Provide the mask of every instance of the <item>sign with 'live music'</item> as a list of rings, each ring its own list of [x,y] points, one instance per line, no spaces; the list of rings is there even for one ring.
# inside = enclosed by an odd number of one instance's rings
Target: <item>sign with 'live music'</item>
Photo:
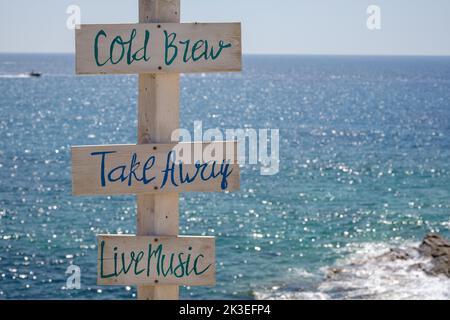
[[[116,285],[121,284],[125,285],[140,284],[178,284],[195,286],[204,285],[215,285],[215,237],[191,237],[187,236],[169,237],[154,236],[110,235],[98,235],[98,269],[97,282],[101,285]]]

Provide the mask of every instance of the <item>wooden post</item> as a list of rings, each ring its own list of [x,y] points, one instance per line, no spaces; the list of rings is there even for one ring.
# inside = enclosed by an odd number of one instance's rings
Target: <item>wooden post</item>
[[[179,127],[179,74],[139,74],[138,120],[138,144],[157,143],[164,143],[171,142],[171,133]],[[155,195],[137,195],[137,235],[144,236],[148,235],[177,236],[179,229],[179,193],[166,193]],[[180,0],[139,0],[139,23],[162,23],[169,22],[180,23]],[[138,286],[138,300],[177,300],[179,296],[179,287],[175,285],[156,285],[152,286]]]

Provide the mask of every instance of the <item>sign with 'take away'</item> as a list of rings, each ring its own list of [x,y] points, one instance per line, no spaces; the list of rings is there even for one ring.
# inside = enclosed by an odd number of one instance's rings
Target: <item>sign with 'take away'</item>
[[[237,161],[237,142],[211,142],[207,143],[198,142],[194,143],[125,145],[86,146],[78,146],[72,147],[72,191],[74,195],[100,195],[137,194],[163,192],[217,192],[238,190],[240,186],[240,170]]]

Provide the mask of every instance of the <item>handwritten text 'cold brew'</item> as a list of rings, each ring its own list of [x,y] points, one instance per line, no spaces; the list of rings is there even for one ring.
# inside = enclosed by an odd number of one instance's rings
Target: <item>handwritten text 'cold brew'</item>
[[[133,48],[135,44],[137,33],[137,29],[132,29],[127,40],[120,35],[113,37],[109,36],[104,30],[100,30],[97,34],[94,40],[94,57],[97,66],[101,67],[109,63],[113,65],[119,64],[126,57],[126,63],[130,66],[133,62],[143,60],[148,62],[151,58],[148,52],[149,42],[152,34],[146,29],[143,44],[138,44],[138,48]],[[224,49],[231,48],[233,44],[220,40],[215,46],[205,39],[179,39],[177,33],[164,30],[164,51],[165,65],[170,66],[175,60],[180,58],[185,63],[191,61],[195,62],[201,60],[215,60],[219,58]],[[108,58],[104,60],[99,59],[99,49],[101,40],[111,44],[109,46],[109,51],[106,55]]]

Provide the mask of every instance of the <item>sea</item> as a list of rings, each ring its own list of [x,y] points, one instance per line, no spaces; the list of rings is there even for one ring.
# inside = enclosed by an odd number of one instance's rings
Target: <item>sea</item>
[[[279,129],[279,172],[274,175],[261,175],[261,164],[242,164],[240,191],[221,193],[180,193],[180,234],[216,236],[216,285],[212,287],[181,287],[180,292],[182,299],[450,299],[450,279],[426,274],[413,265],[430,262],[419,256],[406,260],[387,261],[377,258],[392,248],[417,246],[428,232],[436,232],[450,238],[450,57],[328,56],[249,55],[244,57],[242,73],[185,74],[181,76],[181,127],[192,131],[196,122],[201,121],[204,129]],[[136,299],[136,288],[132,286],[97,286],[97,234],[134,234],[136,229],[136,202],[133,196],[73,197],[71,187],[71,146],[136,143],[137,125],[137,75],[80,76],[75,74],[74,56],[69,54],[0,54],[0,299]],[[80,289],[66,286],[72,264],[80,271]],[[28,77],[31,70],[43,73],[41,78]]]

